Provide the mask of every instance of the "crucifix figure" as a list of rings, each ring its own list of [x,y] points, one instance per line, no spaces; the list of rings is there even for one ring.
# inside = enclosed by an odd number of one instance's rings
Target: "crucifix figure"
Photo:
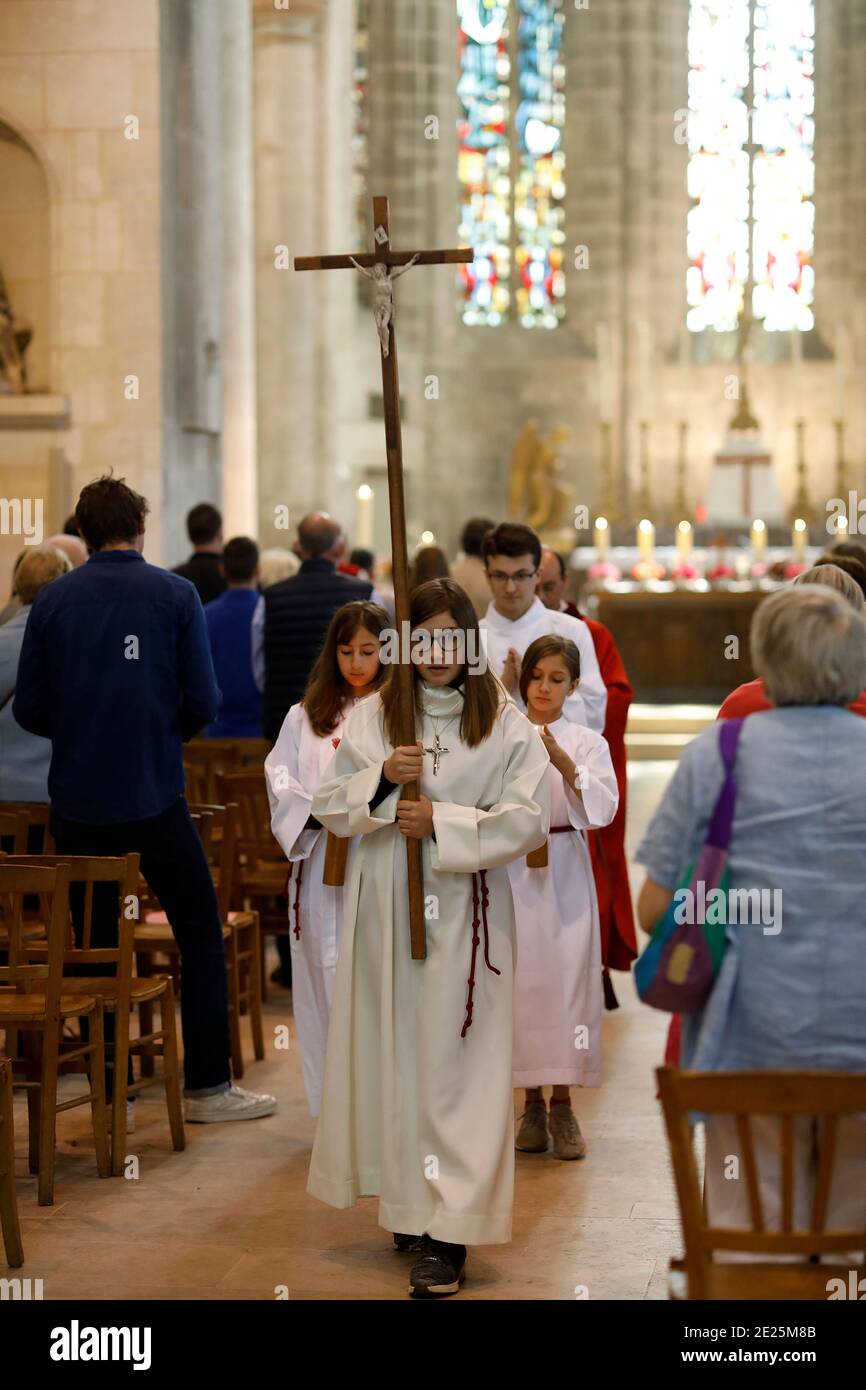
[[[434,734],[433,747],[425,748],[424,751],[432,755],[433,759],[433,775],[437,776],[441,757],[451,751],[442,744],[438,732]]]
[[[295,257],[295,271],[343,269],[357,269],[369,274],[375,285],[374,311],[380,347],[387,458],[396,628],[401,634],[409,630],[409,596],[399,386],[393,306],[393,280],[411,265],[455,264],[472,262],[475,253],[469,248],[400,252],[391,250],[388,198],[373,197],[374,249],[373,253]],[[412,959],[419,960],[426,958],[421,840],[407,838],[410,935]],[[414,702],[414,680],[409,651],[404,649],[397,668],[401,743],[408,746],[417,742]],[[416,801],[420,793],[416,782],[403,787],[403,798]],[[434,772],[445,749],[434,748]]]

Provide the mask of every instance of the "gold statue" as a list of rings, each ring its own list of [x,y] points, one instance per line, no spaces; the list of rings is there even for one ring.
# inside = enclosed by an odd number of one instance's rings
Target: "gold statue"
[[[567,431],[562,428],[555,429],[543,437],[539,435],[537,419],[530,419],[525,424],[519,436],[512,455],[508,488],[508,510],[512,519],[522,521],[540,534],[543,543],[556,547],[565,545],[570,548],[574,545],[574,532],[570,524],[574,490],[561,480],[562,467],[556,451],[567,439]]]

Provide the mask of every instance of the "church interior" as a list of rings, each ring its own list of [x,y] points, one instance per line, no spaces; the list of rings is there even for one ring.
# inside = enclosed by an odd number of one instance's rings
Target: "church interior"
[[[608,704],[591,737],[610,747],[619,815],[549,839],[551,864],[571,837],[586,844],[596,986],[601,1081],[575,1082],[568,1067],[513,1087],[513,1122],[573,1104],[585,1157],[570,1163],[508,1140],[514,1164],[512,1239],[475,1240],[435,1226],[424,1260],[450,1259],[462,1301],[680,1303],[773,1298],[778,1321],[803,1324],[782,1302],[866,1296],[866,924],[857,855],[866,742],[860,743],[866,566],[866,194],[866,5],[847,0],[0,0],[0,605],[0,766],[23,737],[26,654],[24,560],[54,547],[71,567],[30,602],[36,616],[100,554],[81,522],[84,489],[110,474],[146,501],[143,560],[171,572],[201,551],[262,618],[265,663],[275,663],[276,594],[325,549],[304,548],[304,519],[334,519],[348,596],[407,618],[411,584],[456,580],[474,558],[486,606],[519,591],[527,552],[556,599],[529,583],[527,605],[568,616],[563,641],[581,628]],[[183,742],[186,798],[213,871],[227,961],[232,1080],[276,1107],[256,1124],[184,1125],[170,1037],[189,1027],[188,1000],[165,1025],[186,975],[172,911],[146,883],[128,957],[134,995],[114,999],[109,1037],[160,1038],[132,1049],[131,1075],[146,1082],[125,1135],[109,1089],[98,1130],[92,1055],[64,1070],[63,1050],[99,1035],[95,1021],[39,1014],[40,1044],[14,1001],[53,969],[49,913],[15,875],[68,852],[51,816],[77,817],[0,769],[0,1162],[2,1296],[62,1301],[98,1319],[97,1302],[400,1300],[413,1257],[392,1253],[372,1188],[342,1211],[306,1190],[317,1128],[298,1013],[300,871],[277,830],[279,787],[269,769],[291,718],[285,701],[274,726]],[[691,890],[727,787],[737,803],[715,886],[784,896],[785,926],[730,924],[701,1013],[661,1003],[634,963],[671,923],[671,893]],[[721,1130],[688,1125],[688,1112],[725,1110],[747,1235],[738,1245],[709,1173]],[[60,1068],[48,1179],[45,1065],[55,1024]],[[222,546],[246,537],[261,567],[232,583]],[[729,714],[741,734],[735,784],[716,751]],[[767,1040],[752,1017],[759,979],[768,993]],[[220,524],[201,540],[189,520],[205,503]],[[479,959],[475,1028],[494,975]],[[845,918],[845,968],[824,931]],[[335,946],[327,999],[342,1008]],[[667,869],[676,829],[690,857]],[[672,990],[694,965],[669,959]],[[46,635],[45,672],[63,658]],[[324,1104],[338,1066],[330,1046]]]

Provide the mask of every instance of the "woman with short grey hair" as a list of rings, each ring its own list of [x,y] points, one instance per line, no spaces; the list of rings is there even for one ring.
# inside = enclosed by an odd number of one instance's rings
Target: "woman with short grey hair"
[[[728,861],[730,874],[725,955],[709,998],[701,1013],[684,1017],[681,1062],[688,1069],[719,1071],[775,1069],[866,1072],[866,720],[845,708],[866,685],[866,618],[830,587],[815,585],[782,589],[761,603],[751,629],[752,659],[776,707],[746,718],[740,734],[735,769],[737,796]],[[723,779],[718,725],[712,725],[688,744],[636,855],[648,873],[637,907],[641,927],[649,932],[665,910],[705,841]],[[706,1191],[713,1224],[741,1228],[750,1226],[744,1182],[726,1181],[725,1159],[740,1152],[734,1120],[714,1116],[707,1124]],[[857,1228],[866,1224],[866,1118],[840,1123],[836,1173],[827,1225]],[[778,1120],[759,1119],[753,1123],[767,1230],[779,1227]],[[809,1120],[796,1121],[797,1219],[808,1219],[814,1176],[814,1138]]]

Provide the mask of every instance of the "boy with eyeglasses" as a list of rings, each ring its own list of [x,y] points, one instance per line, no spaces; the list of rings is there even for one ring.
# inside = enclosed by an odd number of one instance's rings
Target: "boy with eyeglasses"
[[[540,636],[557,635],[573,640],[580,653],[581,678],[579,688],[568,697],[563,708],[564,717],[598,732],[604,729],[607,698],[591,636],[585,624],[567,614],[548,609],[536,594],[542,547],[538,535],[531,527],[516,523],[502,523],[486,535],[481,549],[493,598],[479,625],[491,668],[500,679],[519,708],[525,709],[519,690],[519,679],[523,652]]]

